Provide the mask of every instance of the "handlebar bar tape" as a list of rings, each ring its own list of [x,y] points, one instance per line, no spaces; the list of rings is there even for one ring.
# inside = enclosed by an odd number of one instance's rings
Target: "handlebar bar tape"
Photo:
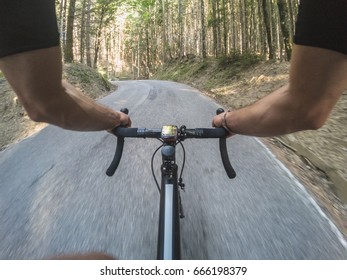
[[[138,129],[136,128],[132,128],[118,127],[112,130],[113,134],[117,136],[118,137],[137,137],[138,135]]]
[[[118,136],[117,142],[117,146],[116,150],[115,155],[111,164],[107,170],[106,173],[107,176],[113,176],[116,170],[117,169],[121,159],[124,145],[124,137],[122,137]]]
[[[236,177],[236,173],[232,166],[231,165],[227,151],[226,140],[226,138],[224,137],[219,139],[219,144],[220,152],[223,164],[223,165],[228,176],[231,179]]]
[[[202,133],[201,138],[219,138],[224,137],[226,136],[226,132],[224,128],[205,128],[201,129],[197,128],[196,130],[195,128],[195,135],[197,136],[199,135],[199,131],[200,129]]]

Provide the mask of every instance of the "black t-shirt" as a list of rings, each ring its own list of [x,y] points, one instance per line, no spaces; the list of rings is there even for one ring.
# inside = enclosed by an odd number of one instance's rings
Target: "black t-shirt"
[[[0,0],[0,57],[26,51],[51,47],[59,45],[59,34],[57,25],[54,0]]]
[[[294,42],[299,45],[304,45],[323,48],[332,50],[347,54],[347,0],[300,0],[298,19],[296,24],[296,28]]]

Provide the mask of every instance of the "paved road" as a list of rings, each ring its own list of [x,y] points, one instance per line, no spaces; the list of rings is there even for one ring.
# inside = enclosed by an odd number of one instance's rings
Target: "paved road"
[[[151,177],[150,158],[159,141],[149,139],[143,140],[130,139],[126,142],[124,155],[117,173],[111,179],[104,175],[112,156],[116,142],[113,136],[104,132],[90,133],[72,132],[49,126],[39,133],[0,153],[0,259],[37,259],[65,253],[101,250],[123,259],[154,259],[156,255],[156,244],[159,195]],[[346,242],[302,187],[256,138],[236,136],[228,141],[229,153],[237,173],[237,179],[229,180],[224,172],[218,152],[217,140],[186,140],[187,159],[184,177],[186,188],[183,198],[186,216],[182,223],[183,258],[188,259],[347,259]],[[118,109],[125,106],[129,108],[134,127],[159,127],[166,123],[184,124],[188,127],[209,127],[217,105],[194,89],[177,83],[153,81],[119,82],[119,90],[100,101]],[[178,160],[182,157],[179,151]]]

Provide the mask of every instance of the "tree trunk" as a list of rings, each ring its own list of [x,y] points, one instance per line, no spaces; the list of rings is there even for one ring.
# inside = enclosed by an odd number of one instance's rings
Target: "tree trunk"
[[[246,34],[245,11],[244,0],[239,0],[239,12],[240,16],[241,34],[241,52],[244,52],[246,49]]]
[[[277,0],[277,2],[279,13],[281,32],[282,30],[283,41],[286,53],[286,60],[290,60],[292,51],[290,33],[288,16],[289,16],[288,8],[286,3],[285,0]]]
[[[291,35],[295,34],[294,33],[295,19],[293,10],[293,6],[294,4],[292,0],[288,0],[287,3],[288,1],[288,5],[289,13],[290,23]]]
[[[151,69],[152,68],[151,64],[150,47],[150,37],[149,33],[150,27],[149,23],[147,23],[147,26],[145,30],[146,50],[146,74],[145,72],[147,79],[150,75]]]
[[[262,0],[262,4],[264,19],[265,28],[266,30],[267,40],[269,51],[269,59],[271,60],[275,58],[275,56],[272,39],[271,30],[271,20],[269,17],[268,9],[267,0]]]
[[[223,54],[226,55],[228,51],[228,37],[227,20],[227,16],[226,9],[227,9],[226,5],[225,0],[222,0],[222,7],[223,25]]]
[[[251,4],[250,10],[251,12],[249,16],[249,23],[250,21],[249,27],[250,25],[249,32],[249,49],[250,49],[254,52],[256,52],[258,49],[259,44],[258,43],[257,32],[258,34],[258,27],[256,13],[256,3],[252,0],[250,6]]]
[[[217,57],[218,57],[218,46],[217,21],[216,1],[217,0],[212,0],[212,18],[211,23],[212,21],[213,40],[213,48],[214,56]]]
[[[96,68],[97,66],[99,51],[101,43],[102,28],[103,26],[105,13],[106,11],[106,6],[103,6],[101,10],[100,18],[99,23],[97,30],[97,35],[95,43],[94,58],[93,67]]]
[[[74,60],[73,53],[73,31],[75,14],[75,10],[76,0],[70,0],[70,3],[68,13],[67,29],[66,34],[66,43],[64,53],[64,61],[68,63],[74,62],[72,61]]]
[[[221,25],[221,20],[220,5],[220,1],[218,0],[216,0],[216,19],[217,37],[217,55],[219,56],[221,53],[222,42]]]
[[[248,51],[250,47],[249,48],[250,43],[249,28],[250,21],[249,20],[249,14],[248,7],[250,0],[243,0],[243,4],[242,8],[244,11],[244,26],[243,30],[244,36],[244,46],[243,51],[246,52]]]
[[[269,17],[271,20],[271,28],[274,51],[274,55],[275,55],[274,59],[278,58],[276,57],[281,57],[283,44],[282,43],[281,34],[279,26],[278,8],[277,5],[276,0],[270,0],[269,3]],[[280,54],[280,56],[277,55]]]
[[[65,40],[64,36],[65,32],[66,14],[66,0],[62,0],[60,3],[59,10],[59,29],[61,40],[62,45],[64,46],[65,44]]]
[[[90,36],[91,32],[91,0],[87,0],[86,13],[87,13],[86,24],[86,62],[89,67],[92,67],[91,52],[91,40]]]
[[[85,22],[86,14],[85,12],[86,8],[87,0],[83,0],[82,5],[81,23],[80,30],[80,63],[84,63],[85,59],[85,40],[86,26]]]
[[[236,16],[236,6],[235,8],[236,3],[234,0],[230,0],[231,17],[232,35],[232,48],[234,52],[235,52],[237,48],[238,40]]]
[[[166,16],[165,12],[166,6],[165,0],[162,0],[162,45],[163,43],[162,50],[162,62],[165,63],[166,61],[167,55],[166,50],[167,46],[166,29],[167,28],[166,21]]]
[[[183,0],[179,0],[179,9],[178,13],[179,23],[179,57],[182,58],[184,54],[184,26],[183,22],[184,6]]]
[[[201,51],[202,57],[205,59],[207,57],[206,44],[206,33],[205,16],[205,9],[204,0],[200,0],[201,16]]]
[[[258,12],[259,34],[260,46],[261,54],[264,55],[267,53],[266,48],[266,42],[265,38],[267,33],[266,34],[266,30],[264,30],[264,21],[262,20],[264,16],[262,12],[262,0],[258,0]]]

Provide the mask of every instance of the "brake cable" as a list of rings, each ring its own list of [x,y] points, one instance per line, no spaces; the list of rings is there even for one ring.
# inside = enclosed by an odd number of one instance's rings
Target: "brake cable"
[[[181,145],[183,152],[183,161],[181,170],[179,178],[178,184],[184,192],[185,188],[185,183],[184,185],[182,177],[183,173],[183,172],[185,165],[186,154],[185,149],[181,141],[177,142]]]
[[[160,194],[161,190],[160,188],[154,172],[154,158],[156,154],[159,150],[159,149],[163,147],[164,143],[158,147],[153,154],[151,160],[151,167],[152,175],[154,179],[159,192]],[[162,142],[161,139],[160,141]]]

